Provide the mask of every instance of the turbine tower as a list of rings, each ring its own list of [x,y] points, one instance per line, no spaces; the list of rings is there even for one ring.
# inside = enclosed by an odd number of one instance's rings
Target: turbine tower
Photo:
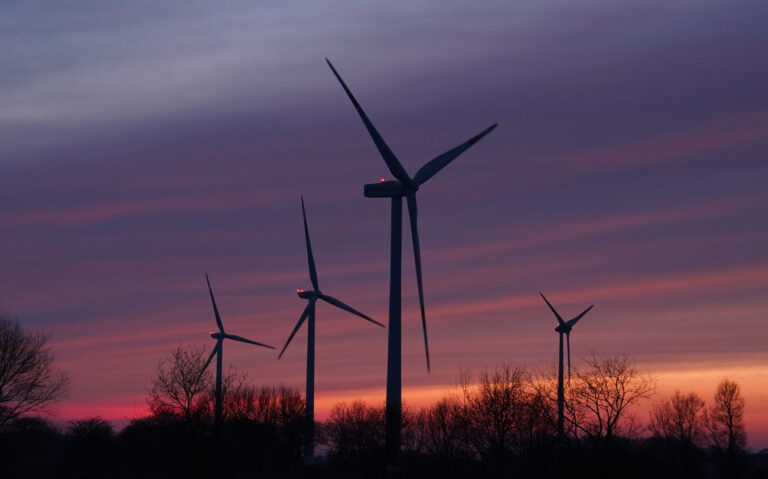
[[[571,370],[570,351],[570,333],[574,325],[588,312],[595,306],[591,305],[577,316],[568,321],[564,321],[560,315],[541,292],[539,293],[546,303],[557,319],[558,325],[554,330],[559,333],[559,355],[557,401],[558,412],[557,427],[558,433],[560,437],[564,437],[564,377],[563,354],[563,335],[566,335],[568,362],[568,379],[570,383]]]
[[[395,180],[364,185],[364,193],[365,197],[382,198],[391,198],[391,248],[387,379],[386,402],[386,450],[388,465],[391,471],[397,468],[401,439],[401,283],[402,219],[402,198],[406,197],[409,213],[425,350],[428,372],[430,366],[423,292],[419,240],[417,226],[417,210],[416,193],[419,187],[466,150],[495,128],[497,124],[492,125],[464,143],[436,157],[428,162],[411,178],[378,132],[330,61],[325,59],[353,104]]]
[[[216,365],[216,383],[215,406],[215,423],[218,430],[221,423],[222,411],[222,384],[223,340],[229,339],[272,349],[276,348],[265,344],[259,343],[243,337],[226,333],[224,330],[221,318],[216,304],[207,273],[206,274],[206,280],[213,307],[215,317],[219,331],[217,332],[211,331],[211,337],[217,340],[216,344],[200,373],[202,375],[215,355],[217,360]]]
[[[381,327],[385,326],[337,299],[321,292],[318,285],[318,280],[308,230],[303,197],[301,199],[310,280],[314,289],[308,292],[302,289],[297,290],[298,296],[303,299],[307,299],[308,303],[280,353],[278,359],[280,359],[294,336],[306,320],[308,329],[307,342],[306,400],[306,418],[308,429],[308,437],[305,455],[306,461],[311,461],[314,453],[314,407],[315,343],[315,305],[318,299],[326,302],[338,308],[356,315]]]

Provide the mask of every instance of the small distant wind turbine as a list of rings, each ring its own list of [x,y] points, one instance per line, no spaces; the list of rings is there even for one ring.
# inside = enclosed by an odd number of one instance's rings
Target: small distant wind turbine
[[[314,452],[314,374],[315,352],[315,305],[318,299],[326,302],[336,307],[356,315],[381,327],[385,326],[337,299],[323,293],[319,290],[317,274],[312,251],[305,212],[304,201],[302,195],[301,200],[310,279],[314,290],[308,291],[297,289],[298,297],[308,300],[308,303],[280,353],[278,358],[281,358],[292,339],[306,320],[308,329],[307,342],[306,400],[306,420],[309,429],[308,433],[307,448],[305,456],[310,462]]]
[[[213,307],[218,328],[218,332],[211,331],[210,336],[217,340],[216,345],[200,373],[202,375],[212,360],[215,355],[217,359],[216,370],[216,386],[215,409],[215,423],[217,426],[221,424],[222,410],[222,367],[223,343],[224,339],[229,339],[272,349],[276,348],[265,344],[259,343],[243,337],[226,333],[224,330],[221,318],[216,304],[207,273],[206,274],[206,280]]]
[[[564,436],[564,378],[563,355],[563,333],[566,337],[568,360],[568,379],[570,383],[571,370],[570,349],[570,333],[574,325],[588,312],[595,306],[591,305],[577,316],[565,322],[560,315],[541,292],[539,293],[546,303],[557,319],[558,325],[554,330],[559,333],[559,355],[558,378],[558,400],[557,398],[558,412],[557,429],[560,436]]]
[[[386,452],[390,469],[396,467],[401,441],[400,435],[402,410],[401,393],[401,269],[402,231],[402,198],[406,196],[410,221],[418,289],[427,366],[430,371],[430,360],[428,346],[422,278],[419,239],[417,225],[417,210],[416,193],[422,185],[457,157],[495,128],[497,124],[492,125],[462,144],[432,159],[419,169],[414,177],[410,177],[394,154],[376,129],[330,61],[325,59],[353,104],[387,166],[396,180],[386,181],[383,177],[380,182],[363,186],[365,197],[391,198],[391,240],[390,297],[388,335],[388,352],[386,410]]]

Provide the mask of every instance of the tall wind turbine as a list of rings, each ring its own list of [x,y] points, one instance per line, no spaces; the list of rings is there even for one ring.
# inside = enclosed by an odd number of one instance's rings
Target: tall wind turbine
[[[206,274],[206,280],[213,307],[218,328],[218,332],[211,331],[211,337],[217,340],[216,344],[200,373],[202,375],[215,355],[217,360],[216,365],[216,386],[215,409],[215,423],[217,427],[221,424],[222,410],[222,384],[223,340],[229,339],[272,349],[276,348],[265,344],[259,343],[243,337],[226,333],[224,330],[221,318],[216,304],[207,273]]]
[[[558,412],[557,427],[558,433],[561,437],[564,436],[564,377],[563,354],[563,334],[566,336],[568,360],[568,380],[570,381],[571,370],[570,351],[570,333],[574,325],[588,312],[595,306],[591,305],[577,316],[565,322],[560,315],[541,292],[539,293],[546,303],[557,319],[558,325],[554,330],[559,333],[559,355],[557,401]]]
[[[325,59],[353,104],[395,180],[364,185],[364,193],[365,197],[384,198],[391,198],[391,248],[387,380],[386,405],[386,452],[390,468],[396,468],[401,441],[401,284],[402,214],[402,198],[406,196],[409,213],[425,350],[428,372],[430,366],[423,292],[419,240],[417,226],[417,210],[416,193],[419,187],[466,150],[495,128],[497,124],[492,125],[464,143],[434,158],[421,167],[414,176],[410,177],[374,126],[332,64]]]
[[[337,299],[321,292],[318,285],[318,280],[308,230],[303,197],[302,195],[301,200],[310,279],[314,290],[308,291],[297,289],[298,296],[303,299],[307,299],[308,303],[280,353],[278,358],[281,358],[292,339],[306,320],[308,329],[307,342],[306,400],[306,419],[309,430],[305,456],[308,461],[312,459],[314,451],[314,379],[315,347],[315,305],[318,299],[326,302],[336,307],[356,315],[381,327],[385,326]]]

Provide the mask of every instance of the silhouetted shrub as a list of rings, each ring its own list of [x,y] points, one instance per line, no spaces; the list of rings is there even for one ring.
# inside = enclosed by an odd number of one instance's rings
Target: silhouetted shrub
[[[243,473],[250,471],[273,474],[295,473],[303,463],[303,456],[306,437],[305,401],[297,390],[283,386],[258,388],[241,383],[235,388],[229,389],[224,399],[224,453],[226,457],[240,459],[227,462],[238,465],[234,469]]]
[[[385,430],[384,425],[384,406],[370,406],[362,401],[355,401],[349,404],[345,403],[338,403],[333,407],[329,419],[323,426],[323,436],[329,448],[332,463],[336,465],[345,474],[354,473],[375,472],[380,471],[383,464]]]
[[[106,421],[99,417],[95,417],[71,422],[66,435],[66,462],[72,471],[83,477],[111,477],[114,463],[115,449],[115,438],[112,426]]]
[[[210,477],[211,438],[190,425],[184,417],[167,414],[156,415],[132,420],[119,435],[119,446],[121,462],[124,468],[134,477]]]
[[[35,417],[21,417],[9,423],[0,435],[0,477],[50,477],[54,473],[61,454],[62,444],[62,436],[60,431],[49,421],[43,418]]]

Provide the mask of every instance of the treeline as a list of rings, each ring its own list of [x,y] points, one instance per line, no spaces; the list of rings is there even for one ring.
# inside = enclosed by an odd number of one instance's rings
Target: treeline
[[[222,427],[220,448],[210,412],[187,417],[169,412],[158,411],[146,417],[134,419],[117,434],[110,423],[98,417],[75,421],[62,428],[41,417],[21,417],[10,424],[0,432],[0,478],[205,478],[218,477],[220,473],[225,477],[300,477],[303,472],[302,448],[304,443],[303,400],[295,390],[267,387],[256,390],[248,387],[249,398],[239,398],[237,407],[244,407],[237,414],[226,417]]]
[[[636,407],[641,401],[650,399],[655,390],[653,378],[640,373],[628,357],[592,357],[575,370],[565,389],[565,435],[557,434],[557,380],[554,372],[534,372],[508,366],[483,371],[474,383],[465,378],[460,381],[460,392],[443,398],[428,408],[415,410],[406,408],[403,415],[403,476],[410,477],[469,478],[478,477],[702,478],[768,478],[768,450],[758,454],[747,454],[743,415],[744,403],[737,383],[727,380],[720,382],[709,406],[695,393],[678,393],[654,405],[647,421],[638,416]],[[383,468],[384,408],[359,402],[337,404],[323,428],[329,452],[330,469],[342,477],[378,476]]]
[[[457,392],[424,409],[405,408],[403,416],[403,448],[400,468],[402,477],[476,478],[560,477],[645,478],[768,477],[768,454],[747,454],[743,420],[744,403],[737,383],[723,380],[709,405],[693,393],[678,393],[656,404],[646,421],[633,414],[634,407],[654,393],[653,378],[640,373],[627,357],[591,358],[575,370],[566,385],[565,436],[557,435],[556,375],[503,366],[481,372],[475,382],[464,373]],[[72,422],[62,430],[45,419],[21,416],[0,430],[0,477],[202,478],[207,477],[257,478],[266,477],[384,477],[384,407],[357,401],[335,405],[328,420],[317,425],[317,452],[314,460],[304,457],[306,436],[304,401],[299,391],[285,387],[257,387],[231,369],[224,379],[223,423],[218,431],[213,419],[214,389],[210,375],[198,374],[205,360],[204,350],[179,348],[160,364],[146,396],[152,414],[134,420],[118,434],[100,417]]]

